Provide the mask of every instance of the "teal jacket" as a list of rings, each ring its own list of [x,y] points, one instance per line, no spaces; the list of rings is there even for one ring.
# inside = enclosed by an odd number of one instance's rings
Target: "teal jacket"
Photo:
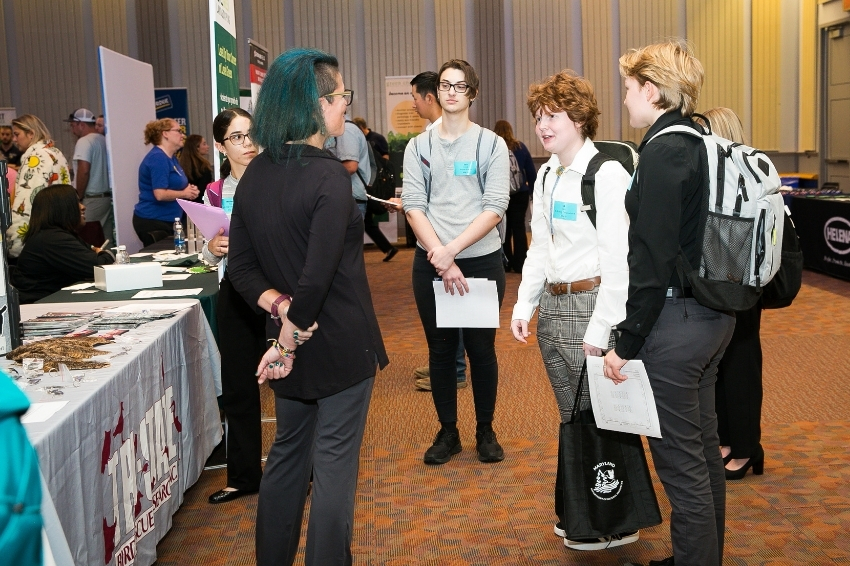
[[[42,528],[41,505],[41,488],[37,456],[19,419],[31,405],[26,396],[4,372],[0,371],[0,555],[3,563],[24,566],[42,565],[41,532]]]

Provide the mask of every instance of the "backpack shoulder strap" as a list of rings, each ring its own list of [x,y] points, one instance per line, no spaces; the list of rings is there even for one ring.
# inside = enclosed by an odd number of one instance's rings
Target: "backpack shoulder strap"
[[[602,164],[609,161],[616,161],[613,157],[601,152],[597,152],[590,160],[586,171],[582,178],[581,185],[582,206],[581,210],[586,212],[595,229],[596,227],[595,185],[595,176]]]
[[[206,192],[209,196],[209,199],[212,206],[216,207],[221,208],[222,204],[222,199],[224,178],[218,180],[207,185]]]
[[[696,130],[690,127],[682,125],[674,125],[663,129],[655,134],[647,143],[649,143],[657,138],[662,135],[673,133],[682,133],[694,136],[700,138],[704,136]]]
[[[498,136],[491,130],[481,127],[479,133],[476,151],[477,174],[480,191],[483,195],[486,181],[486,177],[492,157],[498,141]],[[486,161],[482,164],[480,156],[481,156],[480,149],[483,144],[485,148],[489,145],[491,148]]]
[[[414,145],[422,172],[425,185],[426,195],[426,203],[430,203],[431,184],[432,176],[430,163],[432,146],[431,133],[431,129],[418,135],[414,139]]]

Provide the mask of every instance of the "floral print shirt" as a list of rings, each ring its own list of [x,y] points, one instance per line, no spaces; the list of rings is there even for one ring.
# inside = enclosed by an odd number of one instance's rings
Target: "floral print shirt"
[[[23,249],[23,237],[28,231],[33,199],[39,191],[53,184],[71,184],[67,160],[59,149],[55,147],[52,140],[44,140],[33,144],[26,150],[21,159],[21,166],[17,177],[13,202],[11,208],[12,222],[6,233],[7,240],[6,244],[11,257],[18,257]]]

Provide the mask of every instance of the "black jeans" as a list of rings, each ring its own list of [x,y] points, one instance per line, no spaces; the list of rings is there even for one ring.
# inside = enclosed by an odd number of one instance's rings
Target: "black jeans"
[[[255,373],[266,347],[265,332],[266,313],[257,314],[233,287],[226,274],[221,282],[217,303],[216,315],[219,331],[219,348],[221,356],[222,378],[222,389],[221,406],[227,418],[227,487],[250,491],[259,489],[262,474],[261,417],[260,390]]]
[[[414,257],[412,276],[412,283],[414,295],[429,347],[429,363],[432,394],[440,423],[457,423],[457,372],[456,363],[459,335],[456,328],[437,328],[434,292],[432,283],[437,277],[436,271],[427,259],[426,252],[417,246]],[[463,328],[464,346],[469,357],[470,375],[477,422],[492,423],[495,408],[498,380],[498,366],[495,350],[496,328]],[[465,277],[477,277],[496,281],[500,307],[505,293],[505,275],[501,260],[501,252],[497,251],[490,254],[472,258],[456,259],[456,263]]]
[[[518,192],[511,195],[508,207],[506,211],[505,240],[503,247],[505,255],[508,260],[510,268],[516,272],[521,273],[527,253],[528,245],[525,223],[525,219],[531,193],[527,192]]]
[[[148,219],[140,217],[134,214],[132,220],[134,229],[143,246],[146,247],[151,245],[160,239],[167,237],[173,237],[173,221],[169,222],[153,219]],[[161,236],[163,231],[166,236]]]
[[[381,251],[385,253],[389,252],[393,247],[381,230],[379,226],[374,221],[374,214],[369,210],[367,204],[367,209],[364,218],[364,229],[366,233]]]

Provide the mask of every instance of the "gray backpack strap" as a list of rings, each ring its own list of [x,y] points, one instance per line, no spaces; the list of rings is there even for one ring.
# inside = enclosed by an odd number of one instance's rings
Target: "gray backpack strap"
[[[498,140],[498,136],[490,130],[481,127],[479,133],[476,151],[477,175],[480,190],[482,194],[484,193],[487,173],[492,156],[495,151],[496,145]],[[491,145],[491,149],[487,159],[483,167],[480,158],[480,149],[486,131],[487,138],[485,145]],[[488,140],[492,136],[492,143]]]
[[[414,145],[423,175],[423,182],[425,183],[426,195],[426,203],[430,202],[431,183],[432,177],[430,162],[432,146],[431,133],[431,129],[421,134],[414,139]],[[419,143],[424,133],[428,139],[427,148]]]

